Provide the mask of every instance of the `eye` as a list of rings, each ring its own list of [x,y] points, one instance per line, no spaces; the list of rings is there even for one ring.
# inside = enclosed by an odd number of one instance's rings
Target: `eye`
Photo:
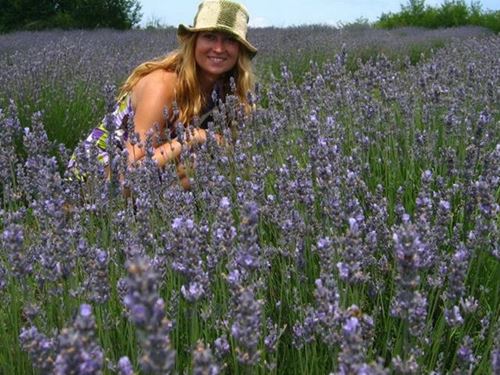
[[[216,40],[216,35],[214,33],[206,32],[201,35],[202,37],[203,38],[209,41],[213,41]]]
[[[235,37],[231,35],[228,35],[224,37],[224,41],[228,43],[234,44],[238,43],[238,41]]]

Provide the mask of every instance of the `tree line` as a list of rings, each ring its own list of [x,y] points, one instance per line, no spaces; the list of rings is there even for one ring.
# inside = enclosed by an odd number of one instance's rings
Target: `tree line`
[[[0,33],[22,30],[39,30],[56,28],[67,29],[85,29],[104,28],[129,29],[139,24],[142,18],[140,0],[0,0]],[[407,4],[402,4],[400,13],[383,13],[373,26],[383,28],[393,28],[409,26],[416,26],[430,28],[452,27],[467,25],[476,25],[486,27],[496,32],[500,32],[500,11],[484,11],[480,2],[472,1],[469,6],[462,0],[447,0],[439,7],[432,7],[425,4],[425,0],[409,0]]]
[[[142,16],[140,3],[136,0],[0,0],[0,32],[8,32],[20,30],[39,30],[56,28],[67,29],[85,29],[104,28],[129,29],[137,25],[140,21]]]
[[[425,4],[425,0],[409,0],[406,5],[401,5],[401,11],[398,13],[383,13],[375,24],[376,27],[387,28],[393,28],[409,26],[414,26],[430,28],[440,28],[461,26],[468,25],[474,25],[486,27],[496,32],[500,32],[500,11],[495,11],[491,10],[487,11],[483,10],[481,3],[477,1],[472,1],[469,6],[462,0],[445,0],[443,4],[439,7],[432,7]]]

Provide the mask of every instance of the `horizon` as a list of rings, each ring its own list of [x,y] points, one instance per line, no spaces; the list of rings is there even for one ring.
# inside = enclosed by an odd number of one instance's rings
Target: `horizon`
[[[319,25],[339,27],[351,23],[364,20],[370,23],[376,22],[383,13],[399,13],[402,4],[409,4],[398,0],[355,0],[351,1],[343,0],[275,0],[271,2],[267,0],[238,1],[246,6],[250,14],[249,28],[268,27],[289,27],[311,25]],[[165,27],[176,27],[180,24],[191,25],[200,0],[184,0],[181,5],[177,2],[161,0],[140,0],[142,17],[139,26],[143,28],[151,24],[158,24]],[[499,10],[500,2],[491,0],[480,2],[483,10]],[[427,0],[424,5],[438,8],[446,1],[442,0]],[[311,9],[320,9],[318,12],[311,12]]]

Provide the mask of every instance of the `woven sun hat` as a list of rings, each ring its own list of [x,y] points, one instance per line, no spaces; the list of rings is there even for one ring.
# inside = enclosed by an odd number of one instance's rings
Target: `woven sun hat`
[[[205,0],[199,4],[197,13],[194,19],[193,26],[187,26],[180,24],[177,31],[178,36],[182,36],[192,32],[209,31],[220,31],[228,33],[235,37],[249,52],[251,57],[254,57],[258,50],[247,40],[247,30],[249,18],[249,14],[247,10],[242,4],[228,0]]]

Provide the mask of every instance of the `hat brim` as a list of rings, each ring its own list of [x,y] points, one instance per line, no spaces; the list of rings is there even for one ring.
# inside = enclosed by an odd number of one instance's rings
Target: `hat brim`
[[[221,31],[230,34],[238,40],[247,50],[249,53],[251,59],[257,54],[257,48],[250,44],[247,40],[242,38],[238,35],[233,32],[230,28],[223,25],[220,25],[216,27],[200,28],[190,27],[180,24],[177,30],[177,35],[181,37],[192,33],[206,31]]]

